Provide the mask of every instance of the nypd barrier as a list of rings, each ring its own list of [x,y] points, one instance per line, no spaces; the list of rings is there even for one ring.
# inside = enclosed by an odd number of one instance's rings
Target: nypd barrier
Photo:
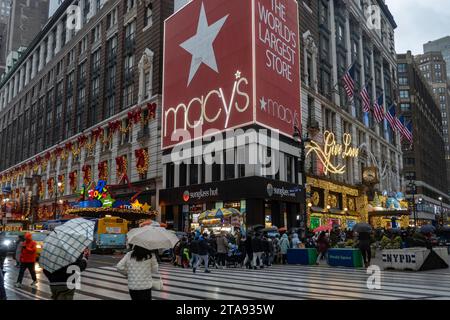
[[[409,249],[387,250],[383,250],[382,253],[384,269],[407,270],[417,271],[434,270],[432,269],[448,268],[448,255],[447,248],[434,248],[431,250],[424,248],[407,248]]]

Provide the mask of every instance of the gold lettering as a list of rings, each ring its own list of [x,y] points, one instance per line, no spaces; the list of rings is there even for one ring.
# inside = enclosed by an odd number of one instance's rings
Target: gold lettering
[[[324,143],[322,148],[317,142],[313,141],[306,147],[307,151],[307,156],[312,153],[315,153],[324,166],[324,174],[327,175],[328,173],[335,174],[344,174],[346,170],[346,165],[334,165],[332,159],[334,157],[341,157],[342,159],[353,158],[357,158],[359,155],[359,149],[351,146],[352,139],[350,134],[346,133],[343,136],[343,144],[339,144],[336,142],[335,135],[328,131],[324,131]]]

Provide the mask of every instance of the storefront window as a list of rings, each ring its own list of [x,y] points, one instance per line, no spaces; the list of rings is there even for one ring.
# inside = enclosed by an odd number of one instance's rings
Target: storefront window
[[[270,203],[265,203],[265,227],[268,228],[272,227],[272,207]]]

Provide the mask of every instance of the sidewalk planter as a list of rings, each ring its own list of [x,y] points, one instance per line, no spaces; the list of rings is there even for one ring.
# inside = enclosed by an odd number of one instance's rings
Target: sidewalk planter
[[[384,269],[405,270],[412,271],[422,271],[448,268],[448,253],[447,248],[433,248],[433,251],[425,248],[406,248],[408,249],[388,250],[383,250],[382,253]]]
[[[359,268],[363,267],[363,261],[361,253],[359,249],[348,248],[344,249],[333,248],[328,250],[328,265],[335,267],[340,267]]]
[[[308,248],[306,249],[288,249],[287,256],[288,264],[299,265],[312,265],[316,264],[316,261],[318,256],[317,252],[315,248]]]

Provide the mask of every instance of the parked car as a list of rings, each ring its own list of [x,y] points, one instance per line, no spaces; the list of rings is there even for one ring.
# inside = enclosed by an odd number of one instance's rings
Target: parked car
[[[0,233],[0,239],[2,239],[2,243],[0,245],[5,246],[8,253],[15,253],[18,244],[19,238],[19,236],[26,234],[24,232],[14,231],[5,231]]]

